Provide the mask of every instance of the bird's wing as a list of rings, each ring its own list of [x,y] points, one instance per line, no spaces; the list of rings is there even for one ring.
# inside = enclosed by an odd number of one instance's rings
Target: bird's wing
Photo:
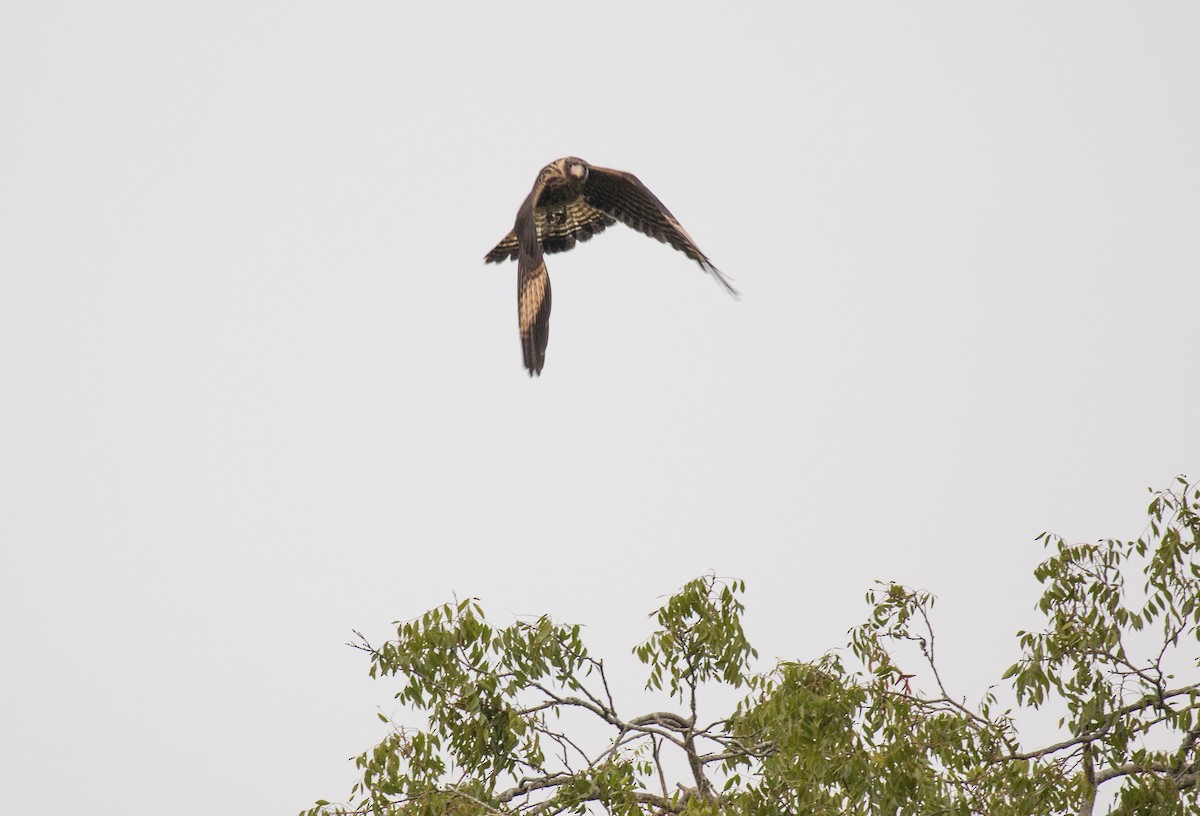
[[[670,245],[698,263],[705,271],[711,273],[734,297],[738,294],[727,278],[715,267],[662,202],[632,174],[621,171],[592,166],[583,187],[583,197],[588,205],[640,232]]]
[[[518,242],[514,231],[510,231],[484,258],[485,263],[499,263],[506,260],[513,260],[517,258],[518,254]]]
[[[531,375],[540,374],[544,364],[548,339],[551,304],[551,287],[541,248],[538,240],[535,213],[535,203],[542,189],[542,183],[537,183],[518,211],[513,232],[517,245],[518,275],[518,307],[519,329],[525,366]]]
[[[543,251],[547,253],[563,252],[573,248],[577,242],[585,242],[615,222],[614,218],[590,205],[582,198],[578,198],[557,211],[548,211],[534,207],[534,216],[537,232]],[[484,258],[485,262],[497,263],[518,258],[518,242],[515,231],[511,231]]]
[[[525,366],[531,375],[540,374],[544,365],[549,331],[549,319],[551,307],[551,286],[544,260],[540,255],[536,258],[523,254],[518,261],[518,311],[520,336]]]
[[[513,229],[485,256],[484,261],[497,263],[510,259],[519,259],[522,250],[540,255],[537,237],[537,226],[535,220],[535,206],[545,187],[544,168],[534,184],[533,188],[519,207]]]

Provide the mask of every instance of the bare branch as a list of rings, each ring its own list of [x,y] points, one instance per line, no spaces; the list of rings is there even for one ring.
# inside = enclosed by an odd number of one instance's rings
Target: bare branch
[[[1109,715],[1109,721],[1094,730],[1088,731],[1066,740],[1030,752],[1014,752],[999,758],[1003,761],[1037,759],[1062,750],[1088,743],[1103,737],[1120,718],[1161,704],[1163,701],[1190,694],[1200,690],[1200,682],[1193,685],[1170,690],[1162,695],[1146,695],[1133,703],[1113,710]]]
[[[633,718],[628,721],[630,726],[636,726],[654,724],[674,731],[685,732],[694,725],[694,717],[686,719],[671,712],[652,712],[652,713]]]
[[[501,803],[507,803],[520,796],[526,795],[537,790],[558,786],[575,779],[577,775],[569,773],[557,773],[533,779],[523,779],[515,786],[497,794],[495,800]]]
[[[1090,742],[1083,746],[1082,753],[1083,770],[1086,783],[1079,811],[1079,816],[1092,816],[1095,804],[1098,783],[1095,776],[1093,758]]]
[[[668,794],[667,785],[660,754],[661,744],[660,740],[655,737],[651,737],[653,745],[653,753],[654,761],[660,782],[662,794],[665,798]]]

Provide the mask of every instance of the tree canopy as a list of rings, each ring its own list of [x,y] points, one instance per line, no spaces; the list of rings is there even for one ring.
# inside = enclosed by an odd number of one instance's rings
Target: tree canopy
[[[1015,663],[974,703],[945,684],[939,669],[931,593],[885,583],[867,592],[867,620],[851,630],[847,649],[754,671],[755,652],[742,628],[743,582],[706,576],[690,581],[653,614],[655,629],[632,651],[646,667],[646,688],[669,694],[674,708],[632,714],[614,699],[604,661],[589,653],[578,626],[557,623],[547,616],[497,627],[474,598],[443,605],[398,626],[395,638],[379,646],[355,644],[370,655],[370,675],[398,681],[397,698],[422,719],[419,728],[389,722],[387,738],[354,760],[361,774],[346,804],[319,803],[305,814],[377,814],[381,816],[596,813],[630,816],[645,814],[924,814],[1018,816],[1033,814],[1092,814],[1100,800],[1111,814],[1195,814],[1200,806],[1200,648],[1200,488],[1183,480],[1152,496],[1145,533],[1136,540],[1070,544],[1056,535],[1041,535],[1049,556],[1036,569],[1044,628],[1017,633]],[[1020,710],[1042,708],[1062,714],[1057,740],[1029,745],[1018,732]],[[703,712],[697,691],[718,685],[744,690],[734,710]]]

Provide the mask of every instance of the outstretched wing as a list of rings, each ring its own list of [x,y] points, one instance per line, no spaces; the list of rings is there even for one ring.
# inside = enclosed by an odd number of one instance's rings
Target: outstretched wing
[[[577,242],[584,242],[614,223],[615,219],[579,198],[556,210],[534,209],[534,216],[537,232],[543,251],[547,253],[564,252],[574,247]],[[518,258],[518,243],[515,231],[511,231],[484,258],[485,262],[497,263]]]
[[[591,166],[583,188],[583,197],[587,204],[644,234],[666,243],[695,261],[707,272],[711,274],[734,296],[739,295],[727,278],[715,267],[662,202],[632,174],[621,171]]]

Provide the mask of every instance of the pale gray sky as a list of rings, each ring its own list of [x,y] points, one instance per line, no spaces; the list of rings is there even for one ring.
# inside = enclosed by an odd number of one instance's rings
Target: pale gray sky
[[[936,592],[948,676],[975,697],[1013,660],[1015,629],[1034,624],[1036,534],[1048,528],[1075,540],[1141,532],[1147,488],[1200,469],[1197,305],[1200,301],[1200,8],[1191,3],[822,4],[464,4],[207,2],[9,3],[0,9],[0,411],[0,772],[6,812],[285,813],[346,792],[355,774],[346,759],[379,739],[393,686],[368,681],[363,656],[342,645],[356,627],[376,637],[453,594],[479,596],[496,617],[546,612],[586,624],[593,643],[640,682],[628,649],[650,630],[644,615],[683,581],[709,570],[747,580],[750,634],[765,658],[809,658],[843,644],[873,579],[896,579]],[[525,376],[516,332],[515,265],[483,266],[543,163],[567,154],[638,173],[745,295],[736,303],[683,255],[621,227],[549,262],[555,305],[544,377]]]

